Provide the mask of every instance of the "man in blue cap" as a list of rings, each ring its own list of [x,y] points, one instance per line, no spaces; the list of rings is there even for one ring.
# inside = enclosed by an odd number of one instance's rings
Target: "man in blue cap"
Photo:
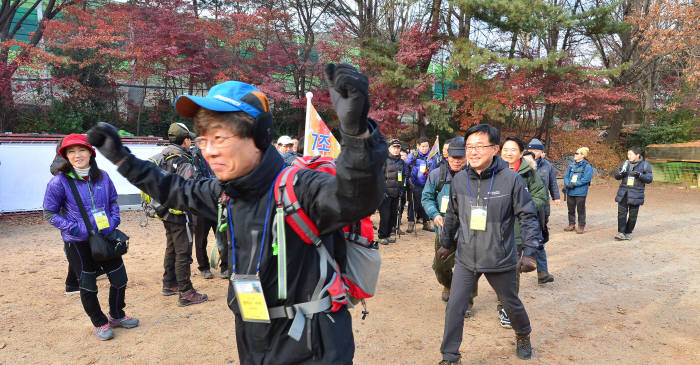
[[[544,221],[541,222],[543,239],[541,248],[537,253],[536,257],[538,277],[538,283],[543,284],[554,281],[554,276],[549,273],[548,269],[546,253],[544,246],[549,240],[548,220],[551,212],[550,203],[550,195],[556,205],[561,205],[560,193],[556,179],[556,173],[554,167],[545,157],[544,146],[540,140],[534,138],[528,143],[527,150],[532,152],[535,158],[536,167],[536,171],[541,178],[548,192],[547,196],[547,200],[544,211]]]
[[[240,364],[351,364],[354,356],[354,343],[350,313],[345,305],[336,305],[342,298],[328,295],[329,285],[336,277],[328,255],[344,266],[345,241],[336,239],[340,228],[367,216],[376,210],[384,190],[383,170],[387,154],[387,146],[375,123],[367,118],[369,109],[368,78],[348,64],[326,65],[325,72],[332,102],[339,119],[342,152],[337,159],[335,176],[306,168],[296,173],[292,188],[298,200],[297,204],[277,207],[286,211],[304,210],[319,231],[319,240],[312,245],[306,244],[276,211],[272,198],[275,181],[285,167],[283,159],[272,145],[272,121],[267,98],[252,85],[231,81],[214,86],[205,97],[185,95],[178,98],[176,108],[180,115],[193,118],[198,137],[195,141],[217,178],[206,180],[186,180],[176,175],[163,173],[147,162],[137,159],[123,146],[115,128],[103,122],[89,130],[90,141],[108,159],[119,166],[118,171],[132,183],[168,207],[185,210],[216,220],[218,210],[224,214],[231,245],[229,256],[231,274],[227,302],[235,317],[236,338]],[[284,225],[284,239],[277,235],[273,247],[273,222]],[[280,242],[285,242],[286,262],[279,261]],[[286,282],[286,290],[280,289]]]

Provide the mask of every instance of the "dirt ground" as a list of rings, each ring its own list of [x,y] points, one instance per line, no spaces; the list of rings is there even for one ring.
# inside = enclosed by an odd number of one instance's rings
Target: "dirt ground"
[[[585,235],[562,232],[567,220],[565,206],[554,206],[550,224],[552,234],[547,249],[550,271],[556,278],[553,283],[538,286],[535,274],[524,274],[521,280],[521,297],[532,321],[533,364],[581,363],[586,364],[700,364],[700,266],[697,259],[700,252],[700,192],[653,184],[647,188],[647,203],[641,209],[632,241],[620,242],[613,240],[616,230],[615,184],[593,185],[587,203],[588,223]],[[92,327],[76,295],[64,295],[64,282],[67,266],[58,231],[38,217],[0,222],[0,364],[96,364],[109,363],[160,364],[238,364],[233,317],[226,305],[226,281],[221,279],[204,280],[193,265],[195,288],[209,295],[209,303],[182,308],[176,306],[176,297],[164,297],[160,294],[164,240],[163,225],[153,220],[145,229],[138,226],[138,212],[125,212],[120,227],[132,237],[130,252],[124,258],[128,272],[127,313],[140,319],[142,325],[133,329],[115,329],[115,339],[100,343],[91,332]],[[423,231],[402,237],[396,244],[381,248],[383,264],[377,296],[368,302],[370,314],[363,322],[359,308],[353,309],[356,349],[355,364],[437,364],[441,358],[439,348],[442,339],[445,303],[440,300],[441,289],[432,272],[433,234]],[[483,277],[475,306],[475,317],[466,320],[461,350],[465,364],[523,363],[515,357],[513,332],[498,326],[495,295]],[[100,298],[105,312],[109,281],[98,280]]]

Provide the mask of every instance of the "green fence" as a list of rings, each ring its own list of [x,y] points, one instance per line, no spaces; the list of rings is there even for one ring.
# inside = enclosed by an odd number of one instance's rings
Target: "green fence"
[[[653,172],[654,181],[677,183],[687,183],[693,185],[700,185],[700,163],[688,162],[650,162]]]

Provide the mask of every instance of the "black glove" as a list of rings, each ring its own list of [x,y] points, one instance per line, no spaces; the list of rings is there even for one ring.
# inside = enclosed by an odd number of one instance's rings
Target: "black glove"
[[[640,172],[636,171],[631,171],[630,174],[630,176],[637,178],[640,176]]]
[[[574,185],[572,184],[568,184],[567,186],[566,184],[566,189],[569,190],[570,190],[574,189]]]
[[[98,149],[107,159],[116,164],[124,159],[130,152],[127,148],[122,145],[121,137],[120,137],[116,128],[109,123],[101,122],[89,130],[87,134],[89,143]]]
[[[333,105],[340,122],[340,130],[344,133],[355,136],[364,133],[367,129],[367,117],[370,105],[368,94],[368,78],[348,63],[342,62],[337,65],[328,63],[325,67],[325,74],[329,87],[329,91]]]

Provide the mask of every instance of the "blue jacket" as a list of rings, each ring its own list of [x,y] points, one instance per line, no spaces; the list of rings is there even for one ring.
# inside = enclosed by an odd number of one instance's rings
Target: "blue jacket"
[[[585,159],[580,162],[574,162],[567,167],[564,177],[564,185],[573,185],[574,189],[567,189],[566,194],[572,196],[587,196],[589,186],[593,176],[593,169],[586,159]],[[574,174],[578,177],[576,182],[572,182]]]
[[[429,152],[426,154],[422,154],[418,151],[416,151],[407,155],[406,164],[410,169],[410,182],[414,185],[422,188],[426,183],[428,175],[432,170],[436,168],[437,164],[435,158],[428,159]],[[423,166],[423,173],[420,172],[421,166]]]
[[[59,173],[48,182],[43,204],[44,214],[50,223],[61,231],[63,242],[88,242],[88,231],[85,224],[67,179],[74,176],[67,176],[62,173]],[[109,227],[98,232],[106,235],[113,231],[120,223],[119,207],[117,203],[117,192],[111,180],[106,172],[102,171],[103,177],[99,181],[95,181],[79,179],[75,180],[77,189],[93,229],[98,229],[92,213],[93,206],[99,210],[104,210],[109,222]],[[65,214],[60,214],[61,208],[65,208]]]

